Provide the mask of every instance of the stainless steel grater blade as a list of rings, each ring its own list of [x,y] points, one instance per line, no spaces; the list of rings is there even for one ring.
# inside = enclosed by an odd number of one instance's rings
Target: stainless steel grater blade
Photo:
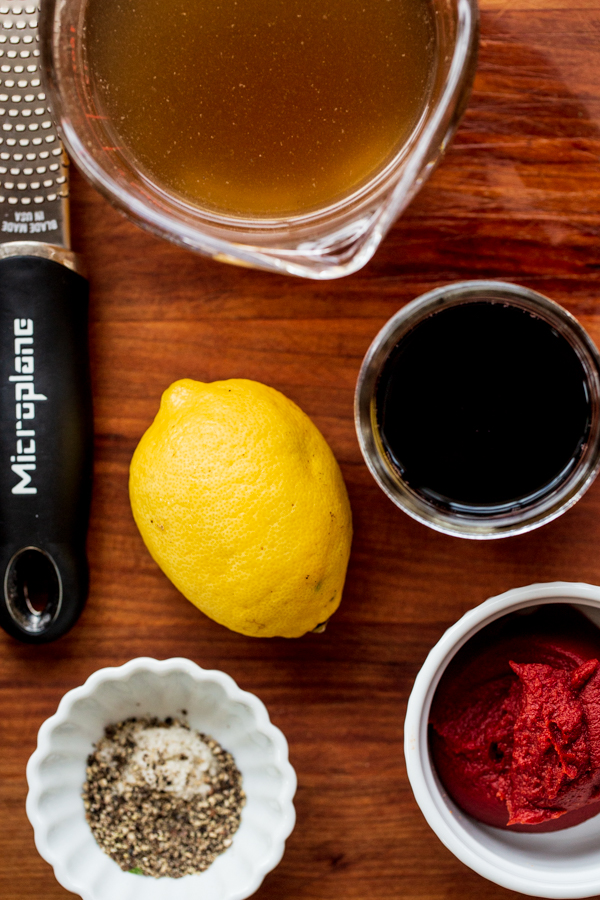
[[[49,111],[41,78],[38,27],[39,5],[31,2],[15,2],[6,5],[0,1],[0,243],[7,241],[40,241],[70,249],[68,205],[68,159],[63,149]]]

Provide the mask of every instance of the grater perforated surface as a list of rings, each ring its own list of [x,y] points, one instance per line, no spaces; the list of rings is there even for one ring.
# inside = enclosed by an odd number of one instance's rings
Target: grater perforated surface
[[[48,107],[41,77],[38,25],[39,4],[28,2],[4,3],[0,2],[0,242],[18,240],[37,240],[69,247],[68,214],[68,159],[62,147]]]

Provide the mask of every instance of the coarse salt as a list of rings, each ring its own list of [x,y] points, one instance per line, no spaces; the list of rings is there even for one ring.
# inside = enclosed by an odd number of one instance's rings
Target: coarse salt
[[[116,786],[118,792],[122,793],[131,786],[147,787],[166,792],[183,799],[189,799],[195,795],[210,793],[209,778],[217,773],[217,763],[209,747],[204,743],[196,732],[175,724],[169,728],[149,726],[142,722],[135,722],[130,735],[135,744],[135,748]]]

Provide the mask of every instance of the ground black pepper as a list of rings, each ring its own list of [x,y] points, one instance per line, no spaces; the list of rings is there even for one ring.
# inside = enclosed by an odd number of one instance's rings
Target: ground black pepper
[[[240,823],[241,810],[245,802],[241,775],[232,756],[211,737],[191,730],[187,724],[175,719],[131,718],[105,728],[105,735],[87,760],[87,776],[83,791],[86,818],[99,845],[124,870],[146,875],[178,877],[203,871],[230,845]],[[179,736],[184,728],[190,740],[202,740],[212,761],[208,769],[200,773],[201,788],[189,788],[190,778],[183,788],[169,778],[170,767],[177,769],[178,760],[164,759],[160,749],[154,751],[154,762],[147,766],[144,775],[134,761],[140,752],[137,741],[146,729],[154,729],[153,736],[161,736],[159,729],[174,729]],[[181,761],[188,761],[189,751],[182,744]],[[144,778],[154,779],[153,784],[144,783]],[[193,775],[198,785],[198,773],[194,771]]]

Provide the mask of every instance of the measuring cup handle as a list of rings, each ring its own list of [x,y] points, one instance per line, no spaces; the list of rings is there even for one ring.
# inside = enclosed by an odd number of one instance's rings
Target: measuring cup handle
[[[61,248],[17,243],[0,245],[0,625],[14,637],[29,643],[44,643],[62,636],[76,621],[87,598],[88,572],[85,549],[92,481],[93,423],[88,350],[88,282],[72,268],[77,257]],[[5,247],[11,255],[2,258]],[[48,257],[40,256],[46,247]]]

